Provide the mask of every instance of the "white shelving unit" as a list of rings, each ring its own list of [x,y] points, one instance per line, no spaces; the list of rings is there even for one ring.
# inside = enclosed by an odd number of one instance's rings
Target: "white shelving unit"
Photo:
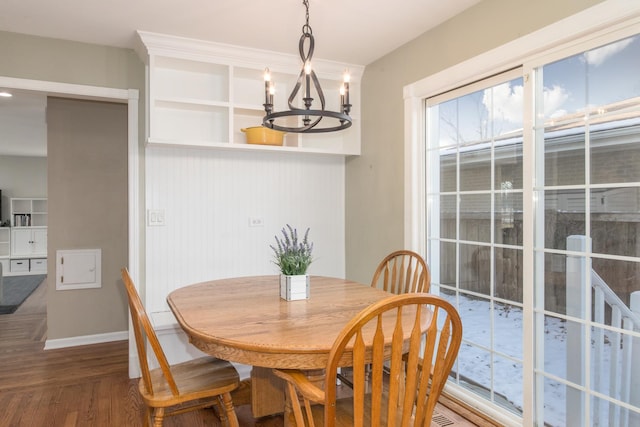
[[[339,92],[344,70],[348,68],[351,75],[350,89],[352,126],[344,131],[315,134],[302,134],[290,133],[284,136],[284,146],[274,146],[246,144],[242,128],[261,125],[264,114],[264,68],[269,67],[276,88],[275,111],[287,109],[287,101],[301,67],[300,58],[296,56],[138,31],[140,43],[137,50],[147,67],[147,144],[194,146],[223,149],[272,150],[347,155],[360,155],[360,81],[364,67],[351,64],[342,64],[314,59],[313,64],[323,89],[328,110],[339,110]]]
[[[47,198],[10,198],[11,222],[12,227],[46,227],[48,214],[47,202]]]
[[[10,214],[11,221],[9,261],[9,274],[26,274],[47,272],[47,238],[48,206],[46,198],[11,198],[10,203]],[[3,247],[0,242],[0,252]]]
[[[11,229],[8,227],[0,227],[0,263],[2,264],[3,270],[2,270],[5,275],[10,271],[10,243]]]

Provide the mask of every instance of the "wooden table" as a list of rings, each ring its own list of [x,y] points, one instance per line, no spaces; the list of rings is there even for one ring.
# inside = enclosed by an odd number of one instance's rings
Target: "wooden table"
[[[254,366],[252,374],[252,407],[254,416],[258,417],[283,411],[283,387],[271,373],[270,368],[293,368],[309,370],[325,368],[330,350],[335,339],[347,322],[363,309],[375,302],[390,296],[390,294],[363,284],[337,278],[311,277],[310,299],[288,302],[279,297],[279,276],[258,276],[218,280],[187,286],[172,292],[167,298],[168,304],[193,345],[206,353],[222,359]]]

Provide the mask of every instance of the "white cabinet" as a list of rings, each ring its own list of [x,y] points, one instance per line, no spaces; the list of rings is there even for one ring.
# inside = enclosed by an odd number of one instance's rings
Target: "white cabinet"
[[[14,258],[24,257],[28,258],[35,257],[46,257],[47,251],[47,227],[21,227],[21,228],[12,228],[11,245],[11,257]]]
[[[10,202],[11,222],[10,236],[6,244],[9,249],[6,255],[10,260],[10,273],[46,272],[47,244],[47,236],[48,230],[47,225],[48,213],[47,198],[12,198]],[[0,260],[3,253],[2,233],[4,229],[0,229]]]
[[[287,109],[287,100],[300,72],[301,60],[297,55],[290,55],[143,32],[138,32],[140,42],[137,50],[147,67],[147,143],[232,149],[308,152],[345,155],[360,155],[360,80],[365,67],[313,59],[313,63],[325,95],[327,110],[339,110],[340,96],[339,91],[345,67],[349,69],[351,76],[350,90],[352,126],[344,131],[314,134],[287,133],[284,139],[284,146],[274,146],[247,144],[241,128],[262,125],[264,94],[264,68],[269,67],[277,91],[275,95],[275,111]],[[292,43],[292,51],[296,52],[296,39]]]

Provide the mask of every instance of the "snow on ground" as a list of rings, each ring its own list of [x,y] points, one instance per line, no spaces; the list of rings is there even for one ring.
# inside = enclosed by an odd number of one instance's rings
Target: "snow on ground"
[[[523,402],[522,395],[523,367],[522,363],[523,353],[522,343],[523,327],[522,310],[516,306],[495,305],[493,319],[494,334],[493,339],[493,349],[509,357],[501,357],[482,348],[492,348],[491,323],[489,301],[460,295],[458,309],[463,322],[463,341],[454,370],[458,370],[460,375],[473,381],[462,385],[468,386],[488,398],[493,378],[494,401],[504,407],[520,415]],[[560,378],[567,378],[567,328],[564,320],[547,316],[545,320],[544,343],[544,367],[546,372]],[[566,426],[566,386],[546,378],[544,388],[545,423],[550,426]],[[611,345],[606,345],[603,355],[604,366],[608,366]],[[608,387],[608,375],[604,375],[604,381],[597,389],[605,391]],[[444,298],[455,304],[455,296],[442,294]],[[607,405],[602,406],[606,416]]]

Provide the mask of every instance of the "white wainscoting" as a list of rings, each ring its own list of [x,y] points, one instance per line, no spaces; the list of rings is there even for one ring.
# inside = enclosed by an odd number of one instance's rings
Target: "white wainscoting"
[[[269,246],[285,224],[292,224],[301,234],[310,226],[310,239],[314,244],[314,259],[309,274],[345,277],[345,174],[344,157],[338,156],[282,152],[252,152],[163,147],[147,147],[146,152],[146,208],[164,213],[164,226],[146,226],[146,303],[148,312],[159,312],[169,310],[165,299],[169,292],[185,285],[218,278],[278,273],[272,261],[273,254]],[[263,226],[249,226],[250,218],[262,220]]]

